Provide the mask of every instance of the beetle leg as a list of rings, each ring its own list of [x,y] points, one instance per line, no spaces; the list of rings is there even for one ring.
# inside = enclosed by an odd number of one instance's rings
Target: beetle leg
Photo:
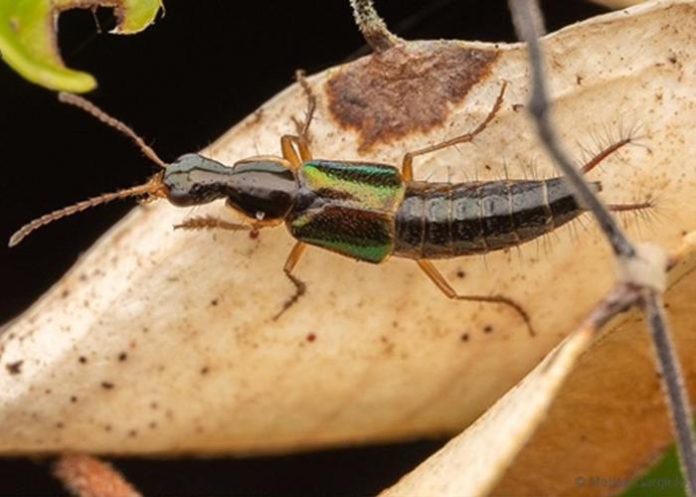
[[[301,166],[302,162],[298,154],[292,144],[297,141],[298,137],[290,135],[283,135],[281,138],[281,146],[282,154],[283,158],[287,160],[290,164],[293,169],[297,169]]]
[[[280,318],[280,316],[299,300],[299,298],[306,292],[306,284],[301,280],[292,274],[292,271],[296,265],[298,263],[306,248],[306,244],[302,242],[297,242],[289,254],[284,266],[283,270],[285,274],[295,287],[295,293],[284,303],[282,308],[273,318],[274,321]]]
[[[531,336],[535,336],[535,332],[531,324],[531,321],[529,316],[522,306],[513,300],[501,295],[482,296],[470,295],[460,295],[454,290],[435,266],[428,260],[422,259],[416,261],[421,269],[440,290],[450,299],[503,304],[509,306],[517,312],[524,321],[527,326]]]
[[[306,162],[312,159],[312,155],[309,147],[302,137],[294,135],[283,135],[281,138],[281,148],[283,157],[290,162],[291,165],[296,169],[304,162]],[[293,145],[294,143],[299,151],[299,157]]]
[[[284,266],[283,270],[285,274],[295,287],[295,292],[283,305],[282,309],[272,318],[275,322],[280,316],[299,300],[306,290],[306,284],[301,280],[292,274],[293,269],[299,261],[306,248],[306,244],[301,242],[297,242],[289,254]],[[181,223],[174,226],[174,229],[185,229],[189,230],[204,229],[223,229],[235,231],[250,231],[259,229],[258,226],[243,224],[232,223],[216,217],[210,216],[202,216],[186,219]]]
[[[613,143],[599,152],[591,159],[581,168],[581,172],[585,174],[589,172],[606,158],[610,155],[617,151],[624,146],[631,143],[632,139],[629,137],[627,137]]]
[[[458,136],[405,154],[402,163],[402,176],[405,181],[413,181],[413,171],[412,164],[415,157],[440,150],[462,143],[470,142],[479,134],[484,131],[487,126],[493,119],[502,106],[507,84],[504,80],[499,94],[494,105],[486,117],[474,130]]]

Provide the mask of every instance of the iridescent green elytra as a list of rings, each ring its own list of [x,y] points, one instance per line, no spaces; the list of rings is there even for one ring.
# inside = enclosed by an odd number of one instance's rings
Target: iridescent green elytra
[[[357,259],[374,263],[379,263],[392,253],[394,245],[394,221],[395,213],[404,197],[405,187],[399,170],[393,166],[381,164],[322,160],[312,160],[301,165],[296,175],[300,186],[294,207],[286,219],[289,230],[299,240]]]

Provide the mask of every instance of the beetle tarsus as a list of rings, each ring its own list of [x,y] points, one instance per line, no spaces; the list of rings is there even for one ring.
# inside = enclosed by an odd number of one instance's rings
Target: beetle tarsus
[[[306,284],[301,280],[287,271],[285,271],[286,276],[288,277],[295,287],[295,292],[289,299],[285,301],[281,310],[277,314],[272,317],[273,321],[277,321],[284,313],[297,303],[300,298],[306,293]]]

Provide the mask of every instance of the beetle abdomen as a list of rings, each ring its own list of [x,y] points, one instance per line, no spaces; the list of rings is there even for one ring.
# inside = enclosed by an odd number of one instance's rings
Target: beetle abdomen
[[[489,252],[515,246],[548,233],[584,213],[561,177],[546,180],[507,180],[458,184],[442,183],[414,182],[408,183],[402,204],[396,214],[394,255],[416,259],[428,259],[445,258]],[[599,183],[592,183],[597,190],[601,188]]]

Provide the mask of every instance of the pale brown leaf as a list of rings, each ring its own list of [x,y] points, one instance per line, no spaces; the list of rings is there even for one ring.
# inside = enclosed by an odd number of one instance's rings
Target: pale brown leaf
[[[602,5],[612,9],[620,9],[629,7],[643,2],[646,0],[590,0],[594,3]]]
[[[224,453],[282,452],[319,446],[420,437],[462,430],[512,387],[575,327],[614,283],[613,263],[604,241],[590,223],[562,229],[538,244],[529,243],[517,251],[437,263],[461,291],[480,294],[502,293],[523,303],[539,333],[531,339],[517,314],[499,306],[448,302],[410,261],[392,260],[380,266],[361,264],[317,249],[308,251],[296,272],[308,285],[308,295],[277,322],[271,320],[293,289],[280,270],[292,243],[282,228],[262,232],[258,241],[243,233],[175,232],[170,228],[193,213],[160,203],[137,209],[94,246],[67,276],[0,336],[0,450],[8,454],[78,450],[93,453]],[[676,251],[686,233],[696,230],[694,146],[695,1],[647,5],[577,25],[551,36],[546,43],[560,133],[581,161],[583,145],[593,150],[640,124],[640,146],[627,147],[590,176],[603,182],[603,196],[611,203],[640,201],[653,194],[658,198],[657,219],[625,218],[630,233]],[[417,178],[456,181],[531,176],[530,162],[541,177],[555,174],[539,150],[523,109],[528,91],[526,55],[518,45],[463,44],[458,42],[420,42],[398,47],[399,52],[382,57],[379,68],[405,61],[414,70],[408,90],[423,97],[414,104],[401,89],[393,95],[365,92],[355,83],[378,74],[361,61],[317,75],[310,81],[320,99],[318,117],[311,129],[316,157],[399,162],[404,152],[473,128],[489,110],[504,79],[510,84],[502,112],[475,142],[416,161]],[[537,374],[503,402],[509,414],[516,393],[540,382],[546,385],[533,407],[520,404],[520,426],[492,412],[469,434],[420,474],[435,482],[432,468],[441,468],[439,484],[463,492],[460,463],[485,452],[490,465],[478,480],[476,495],[489,490],[540,418],[563,371],[553,378]],[[227,163],[255,153],[277,153],[280,134],[294,131],[291,116],[302,117],[305,102],[295,86],[277,97],[215,143],[206,153]],[[383,127],[336,103],[351,90],[373,100]],[[633,405],[637,420],[661,398],[655,380]],[[449,86],[463,77],[455,61],[471,60],[471,53],[484,57],[470,66],[470,88]],[[567,426],[578,412],[553,405],[549,422]],[[694,309],[685,296],[683,305],[669,310],[677,327]],[[531,480],[519,488],[546,488],[533,469],[513,470]],[[616,359],[601,364],[616,365],[622,378],[631,378],[633,363]],[[583,376],[588,388],[602,388],[605,375]],[[566,430],[559,431],[543,446],[562,447]],[[194,211],[230,216],[224,205]],[[508,435],[510,445],[497,448],[493,443]],[[693,361],[684,362],[688,375],[694,377]],[[686,275],[673,291],[688,287]],[[581,360],[591,361],[599,346]],[[636,451],[641,465],[649,457]],[[623,389],[642,381],[639,375]],[[650,441],[650,450],[664,442]],[[414,126],[425,115],[432,119]]]

